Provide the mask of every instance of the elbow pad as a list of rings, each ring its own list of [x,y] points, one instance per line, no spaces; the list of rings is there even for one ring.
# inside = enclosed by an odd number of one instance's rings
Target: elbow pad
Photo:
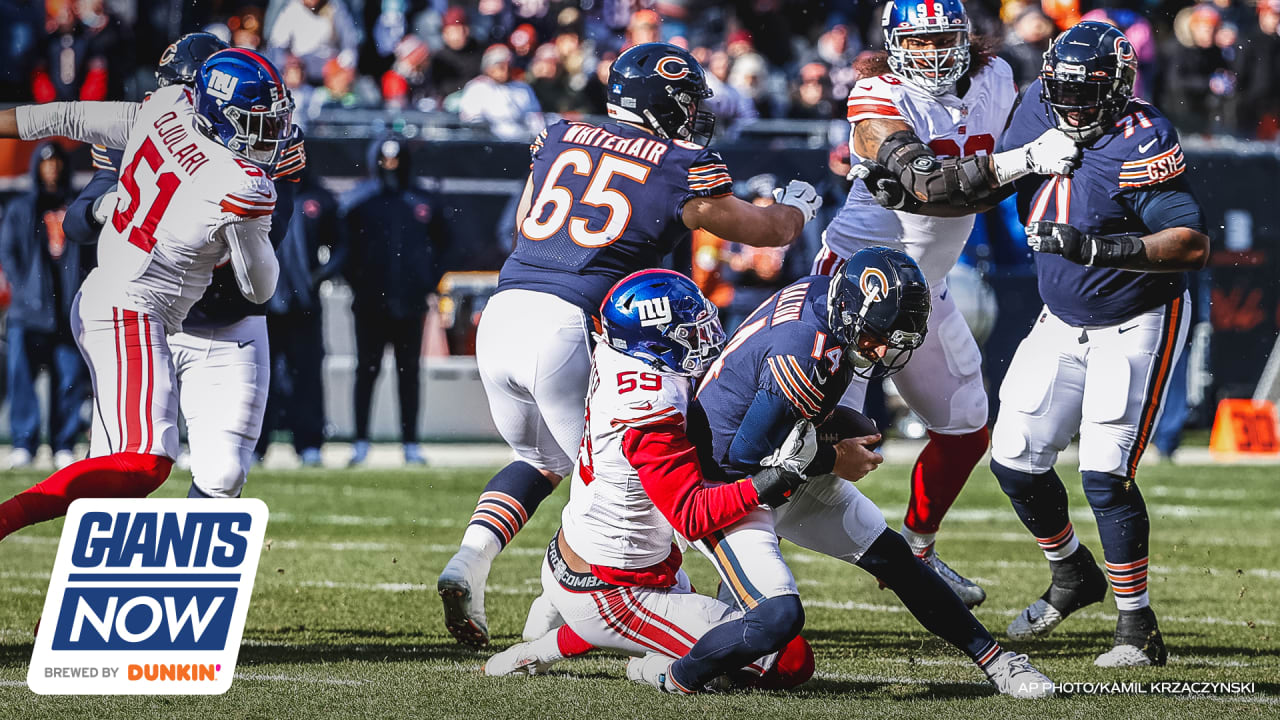
[[[933,203],[961,206],[977,203],[993,193],[1000,185],[989,156],[981,155],[953,158],[940,158],[912,132],[904,130],[892,134],[881,143],[876,160],[898,178],[907,193],[921,203]]]

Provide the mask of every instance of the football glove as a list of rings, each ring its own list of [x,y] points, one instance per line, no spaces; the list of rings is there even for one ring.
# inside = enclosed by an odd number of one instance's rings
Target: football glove
[[[95,222],[100,225],[105,225],[116,207],[117,201],[117,195],[114,189],[106,192],[97,198],[92,205],[92,216]]]
[[[1086,266],[1107,267],[1124,267],[1133,260],[1144,256],[1145,248],[1141,237],[1137,235],[1103,236],[1084,233],[1069,225],[1060,223],[1037,221],[1026,225],[1027,242],[1032,251],[1059,255],[1075,263]]]
[[[919,208],[920,204],[919,200],[909,193],[898,178],[884,166],[871,160],[867,160],[854,165],[845,178],[852,181],[860,179],[878,204],[886,208],[910,212]]]
[[[1045,132],[1038,138],[1025,146],[1027,167],[1031,173],[1042,175],[1057,175],[1068,176],[1072,174],[1080,156],[1080,150],[1074,141],[1060,130],[1054,128]]]
[[[780,467],[764,467],[751,478],[751,482],[756,491],[760,504],[774,508],[786,503],[793,491],[803,485],[807,480],[803,475]]]
[[[784,189],[778,188],[773,191],[773,197],[777,203],[794,207],[802,212],[806,224],[813,220],[822,204],[822,199],[811,184],[798,180],[791,180]]]

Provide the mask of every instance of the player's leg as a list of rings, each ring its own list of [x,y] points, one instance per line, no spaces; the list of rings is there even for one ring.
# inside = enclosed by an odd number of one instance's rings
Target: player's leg
[[[56,464],[64,468],[66,464],[59,458],[71,456],[75,442],[84,428],[82,417],[83,406],[89,395],[89,385],[86,366],[79,350],[73,343],[60,339],[52,346],[50,421],[50,436]]]
[[[581,310],[549,294],[509,289],[490,298],[477,330],[477,363],[495,425],[517,459],[498,472],[484,487],[458,550],[438,579],[437,587],[445,603],[446,625],[462,643],[481,646],[489,641],[482,591],[493,560],[515,536],[564,476],[571,472],[581,440],[585,400],[590,372],[588,323]]]
[[[78,342],[90,362],[95,394],[105,416],[114,420],[105,422],[111,454],[75,462],[36,485],[0,505],[0,538],[29,525],[64,515],[71,502],[82,497],[144,497],[156,489],[167,478],[178,444],[175,382],[163,326],[145,314],[116,308],[104,308],[111,314],[104,319],[96,316],[101,308],[94,307],[81,317],[79,297],[73,307],[73,323]]]
[[[353,454],[349,462],[351,466],[362,464],[367,458],[370,435],[369,431],[372,397],[376,381],[381,369],[384,352],[389,339],[387,325],[391,321],[379,314],[365,311],[354,314],[357,359],[355,375],[353,405],[354,411],[355,433]]]
[[[991,469],[1025,527],[1032,533],[1050,564],[1052,579],[1048,590],[1020,613],[1008,627],[1008,635],[1017,640],[1047,635],[1070,613],[1103,599],[1106,584],[1088,549],[1079,543],[1069,518],[1066,490],[1052,466],[1079,426],[1085,378],[1084,347],[1079,340],[1081,330],[1068,326],[1044,309],[1033,329],[1017,348],[1000,392],[1001,406],[993,435]]]
[[[393,338],[393,347],[397,371],[397,383],[401,436],[405,462],[409,464],[425,464],[425,459],[421,454],[417,441],[418,420],[420,400],[420,369],[421,365],[424,318],[414,317],[396,320]]]
[[[253,462],[253,452],[261,431],[270,381],[270,353],[265,316],[250,316],[231,325],[178,335],[192,337],[203,350],[185,365],[180,395],[182,412],[187,421],[192,477],[188,497],[239,497]]]
[[[842,259],[838,254],[832,251],[826,243],[824,230],[823,239],[820,248],[816,254],[812,264],[810,274],[831,276]]]
[[[1149,443],[1189,326],[1186,297],[1106,330],[1092,331],[1084,391],[1083,420],[1080,431],[1080,467],[1085,492],[1097,522],[1108,575],[1119,614],[1113,649],[1096,659],[1099,666],[1164,665],[1168,657],[1148,595],[1149,516],[1135,476],[1141,455]]]
[[[987,449],[989,437],[987,429],[988,405],[981,370],[981,352],[944,282],[934,290],[927,337],[922,346],[914,352],[908,365],[892,378],[904,400],[925,422],[929,439],[916,461],[911,474],[910,498],[901,533],[915,552],[941,575],[968,606],[973,607],[984,601],[986,596],[981,587],[954,571],[936,555],[935,541],[941,522]]]
[[[322,315],[317,310],[289,316],[288,322],[294,325],[291,347],[286,349],[291,377],[287,416],[295,450],[305,463],[320,463],[320,449],[324,442],[325,415],[323,377],[324,346]]]
[[[7,381],[10,405],[10,422],[13,450],[10,456],[10,465],[14,467],[24,467],[30,464],[38,447],[40,428],[40,407],[35,391],[35,379],[39,371],[37,347],[39,333],[31,333],[16,323],[11,323],[7,329]]]

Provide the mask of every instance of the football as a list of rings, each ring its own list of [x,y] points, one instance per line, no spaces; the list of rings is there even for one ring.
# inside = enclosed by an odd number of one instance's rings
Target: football
[[[880,432],[874,421],[860,412],[844,406],[837,406],[828,417],[817,429],[817,435],[819,442],[833,445],[844,439],[872,435]]]

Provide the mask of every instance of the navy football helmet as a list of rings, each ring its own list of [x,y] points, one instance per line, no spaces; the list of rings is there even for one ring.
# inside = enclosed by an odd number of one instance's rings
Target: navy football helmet
[[[929,286],[917,263],[908,255],[900,250],[884,247],[870,247],[858,251],[840,266],[832,278],[828,294],[828,319],[832,334],[846,349],[846,355],[858,376],[869,377],[877,364],[883,368],[886,375],[894,373],[904,367],[911,355],[924,341],[931,304]],[[885,356],[881,358],[876,351],[882,346],[888,347]]]
[[[196,75],[200,68],[210,56],[229,47],[227,43],[209,33],[199,32],[184,35],[167,47],[161,56],[155,75],[158,85],[164,87],[176,84],[190,86],[194,84]]]
[[[611,66],[608,83],[607,111],[610,118],[643,125],[664,138],[706,143],[713,133],[715,118],[712,112],[699,110],[699,102],[712,96],[712,92],[707,85],[703,69],[688,51],[667,43],[654,42],[637,45],[624,51]]]
[[[1055,126],[1077,142],[1089,142],[1101,136],[1123,112],[1133,93],[1137,64],[1135,51],[1123,33],[1111,24],[1095,21],[1085,21],[1074,26],[1059,36],[1044,56],[1044,62],[1041,73],[1042,99],[1050,106]]]
[[[719,320],[716,306],[706,299],[692,280],[675,271],[652,269],[635,273],[619,281],[610,291],[601,305],[601,341],[618,351],[646,362],[657,370],[692,377],[700,376],[717,357],[724,345],[725,335]]]
[[[892,0],[885,7],[882,23],[888,57],[888,64],[893,73],[934,95],[943,95],[963,77],[969,68],[969,45],[970,23],[961,0]],[[902,44],[905,38],[925,35],[939,37],[952,34],[951,45],[930,49],[908,49]]]
[[[197,73],[194,85],[196,113],[196,127],[207,136],[247,160],[267,168],[273,168],[281,152],[291,139],[293,102],[274,66],[260,54],[240,48],[232,48],[212,54]]]

